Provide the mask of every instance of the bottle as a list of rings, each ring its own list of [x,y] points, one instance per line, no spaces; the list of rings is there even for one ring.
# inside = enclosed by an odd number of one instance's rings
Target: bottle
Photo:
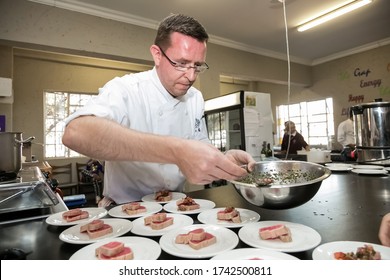
[[[267,152],[266,147],[266,141],[264,141],[262,145],[261,155],[260,156],[262,161],[266,156]]]
[[[267,157],[272,157],[273,156],[273,152],[271,148],[270,147],[270,143],[267,143],[266,156]]]

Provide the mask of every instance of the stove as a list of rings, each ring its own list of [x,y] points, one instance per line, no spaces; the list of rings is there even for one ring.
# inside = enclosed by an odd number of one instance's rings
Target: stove
[[[43,174],[38,167],[34,166],[24,168],[17,174],[11,176],[0,174],[0,224],[36,219],[49,216],[54,213],[67,210],[67,208],[59,195],[52,190],[52,187],[47,179]]]

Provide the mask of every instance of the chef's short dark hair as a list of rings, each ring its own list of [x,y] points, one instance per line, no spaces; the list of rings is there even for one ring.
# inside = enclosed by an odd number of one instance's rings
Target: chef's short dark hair
[[[170,36],[173,32],[177,32],[194,38],[201,42],[208,42],[209,37],[205,29],[195,18],[188,16],[180,14],[172,14],[165,18],[160,24],[158,28],[157,33],[154,44],[161,47],[165,49],[170,46]]]

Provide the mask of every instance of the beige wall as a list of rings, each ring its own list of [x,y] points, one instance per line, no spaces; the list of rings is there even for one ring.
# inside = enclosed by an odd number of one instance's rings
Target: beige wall
[[[356,104],[372,102],[375,98],[381,98],[385,101],[390,101],[390,45],[381,47],[355,55],[349,56],[313,67],[313,86],[301,92],[302,98],[317,98],[334,97],[334,103],[335,123],[337,124],[348,117],[341,114],[345,109]],[[360,83],[368,83],[374,81],[380,81],[380,86],[366,86],[362,87]],[[367,77],[362,73],[369,70]],[[352,95],[352,100],[349,99]]]
[[[55,91],[76,92],[97,93],[98,88],[103,86],[107,81],[117,76],[121,76],[130,72],[146,70],[152,68],[149,66],[143,66],[126,63],[81,57],[26,50],[22,49],[15,49],[14,52],[13,83],[14,81],[13,126],[15,130],[22,131],[24,137],[35,136],[36,138],[34,142],[40,143],[44,143],[44,106],[44,92],[53,90]],[[33,152],[39,160],[43,160],[43,147],[39,145],[33,145]]]

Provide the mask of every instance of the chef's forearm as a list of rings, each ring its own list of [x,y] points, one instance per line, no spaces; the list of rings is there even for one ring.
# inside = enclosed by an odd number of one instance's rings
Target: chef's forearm
[[[126,128],[114,122],[104,119],[92,116],[84,116],[73,120],[67,126],[62,140],[64,144],[71,149],[92,158],[103,160],[126,161],[126,160],[165,163],[175,163],[174,154],[172,151],[183,146],[183,140],[178,138],[166,136],[162,136],[139,132]]]

